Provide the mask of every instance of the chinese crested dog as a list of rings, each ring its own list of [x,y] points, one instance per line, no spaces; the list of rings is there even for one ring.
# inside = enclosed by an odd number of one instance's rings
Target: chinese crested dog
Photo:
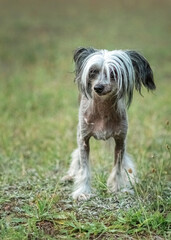
[[[89,141],[92,136],[98,140],[106,140],[113,137],[115,141],[114,166],[107,182],[107,186],[111,192],[122,191],[131,191],[131,187],[136,178],[135,168],[130,156],[126,153],[126,139],[128,124],[126,109],[130,106],[133,96],[134,87],[141,95],[141,88],[143,84],[148,90],[153,90],[156,88],[153,78],[153,73],[147,60],[141,55],[138,52],[130,50],[116,50],[112,51],[104,50],[99,50],[92,48],[78,48],[74,54],[75,70],[76,76],[75,80],[78,85],[80,92],[80,98],[79,119],[77,137],[78,148],[72,153],[72,161],[69,168],[68,175],[64,177],[64,180],[74,180],[75,187],[72,195],[74,199],[81,200],[89,199],[91,195],[90,180],[89,153]]]

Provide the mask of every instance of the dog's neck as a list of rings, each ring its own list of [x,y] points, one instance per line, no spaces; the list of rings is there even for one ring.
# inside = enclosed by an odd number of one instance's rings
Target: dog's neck
[[[115,103],[116,105],[116,100],[112,98],[104,96],[102,96],[94,95],[92,100],[90,104],[91,108],[92,108],[92,112],[93,112],[98,115],[102,117],[102,118],[106,115],[108,115],[111,111],[112,110],[116,111],[115,110],[116,106]]]
[[[94,121],[94,119],[109,119],[116,117],[120,115],[120,112],[117,110],[123,109],[119,106],[122,104],[120,101],[116,101],[116,98],[112,97],[112,98],[110,97],[94,95],[93,97],[89,102],[87,106],[87,108],[85,112],[85,117],[91,121]]]

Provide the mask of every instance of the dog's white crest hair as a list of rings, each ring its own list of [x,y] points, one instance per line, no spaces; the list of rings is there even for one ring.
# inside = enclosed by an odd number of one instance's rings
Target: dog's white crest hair
[[[132,100],[134,87],[138,90],[141,95],[141,88],[143,84],[148,90],[155,90],[155,85],[153,79],[153,75],[152,71],[148,62],[142,55],[135,51],[129,50],[115,50],[111,51],[105,50],[99,50],[92,48],[80,48],[75,51],[74,58],[76,69],[76,81],[78,84],[79,88],[84,95],[89,99],[91,98],[91,90],[89,86],[90,84],[89,77],[90,71],[94,69],[98,69],[107,76],[102,80],[106,82],[106,84],[110,83],[110,74],[112,73],[117,84],[118,90],[115,94],[118,100],[121,98],[127,99],[127,106],[129,106]]]
[[[94,65],[95,66],[105,72],[107,77],[106,80],[109,84],[110,82],[110,74],[112,71],[115,78],[118,82],[118,92],[116,93],[117,97],[119,93],[123,92],[123,90],[127,91],[128,95],[130,95],[134,86],[135,80],[135,74],[131,59],[129,57],[124,51],[120,50],[109,51],[105,50],[101,50],[90,55],[86,58],[82,66],[81,79],[84,86],[85,92],[88,97],[90,97],[88,91],[88,86],[87,88],[88,83],[89,73],[91,69]]]

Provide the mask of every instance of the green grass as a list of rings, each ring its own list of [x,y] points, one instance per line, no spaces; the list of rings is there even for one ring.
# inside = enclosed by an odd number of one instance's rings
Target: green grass
[[[170,187],[170,166],[171,154],[170,143],[171,89],[170,80],[171,74],[170,61],[171,57],[170,32],[170,1],[100,1],[30,1],[1,1],[0,6],[0,149],[0,239],[137,239],[170,239],[170,234],[171,210]],[[128,151],[134,157],[140,181],[135,187],[135,195],[119,194],[111,194],[107,192],[106,181],[113,165],[113,152],[104,142],[91,140],[92,187],[95,195],[91,200],[81,203],[73,201],[71,197],[72,185],[63,185],[60,181],[61,177],[65,174],[69,166],[71,152],[76,146],[76,130],[78,114],[77,89],[73,82],[74,78],[72,56],[73,50],[80,46],[93,46],[97,48],[118,49],[136,49],[142,52],[150,62],[154,72],[157,90],[154,94],[143,92],[144,98],[135,93],[133,103],[129,111]]]

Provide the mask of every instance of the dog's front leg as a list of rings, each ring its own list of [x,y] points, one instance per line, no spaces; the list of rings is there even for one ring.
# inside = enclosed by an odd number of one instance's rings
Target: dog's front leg
[[[122,170],[122,163],[125,151],[125,146],[124,139],[115,139],[115,153],[114,166],[110,175],[107,182],[107,185],[110,190],[110,191],[115,192],[119,190],[122,186],[122,178],[121,174]]]
[[[75,188],[72,196],[73,196],[74,199],[81,200],[86,200],[90,198],[90,178],[89,159],[89,137],[83,137],[80,133],[80,137],[78,141],[78,145],[80,160],[80,168],[78,172],[75,176],[74,182]]]
[[[110,175],[107,182],[107,185],[110,191],[115,192],[120,190],[130,192],[132,192],[132,188],[131,190],[132,185],[134,182],[135,173],[135,169],[132,161],[130,155],[129,157],[125,150],[125,139],[119,138],[121,139],[115,139],[115,144],[116,142],[115,149],[115,159],[114,166]]]

